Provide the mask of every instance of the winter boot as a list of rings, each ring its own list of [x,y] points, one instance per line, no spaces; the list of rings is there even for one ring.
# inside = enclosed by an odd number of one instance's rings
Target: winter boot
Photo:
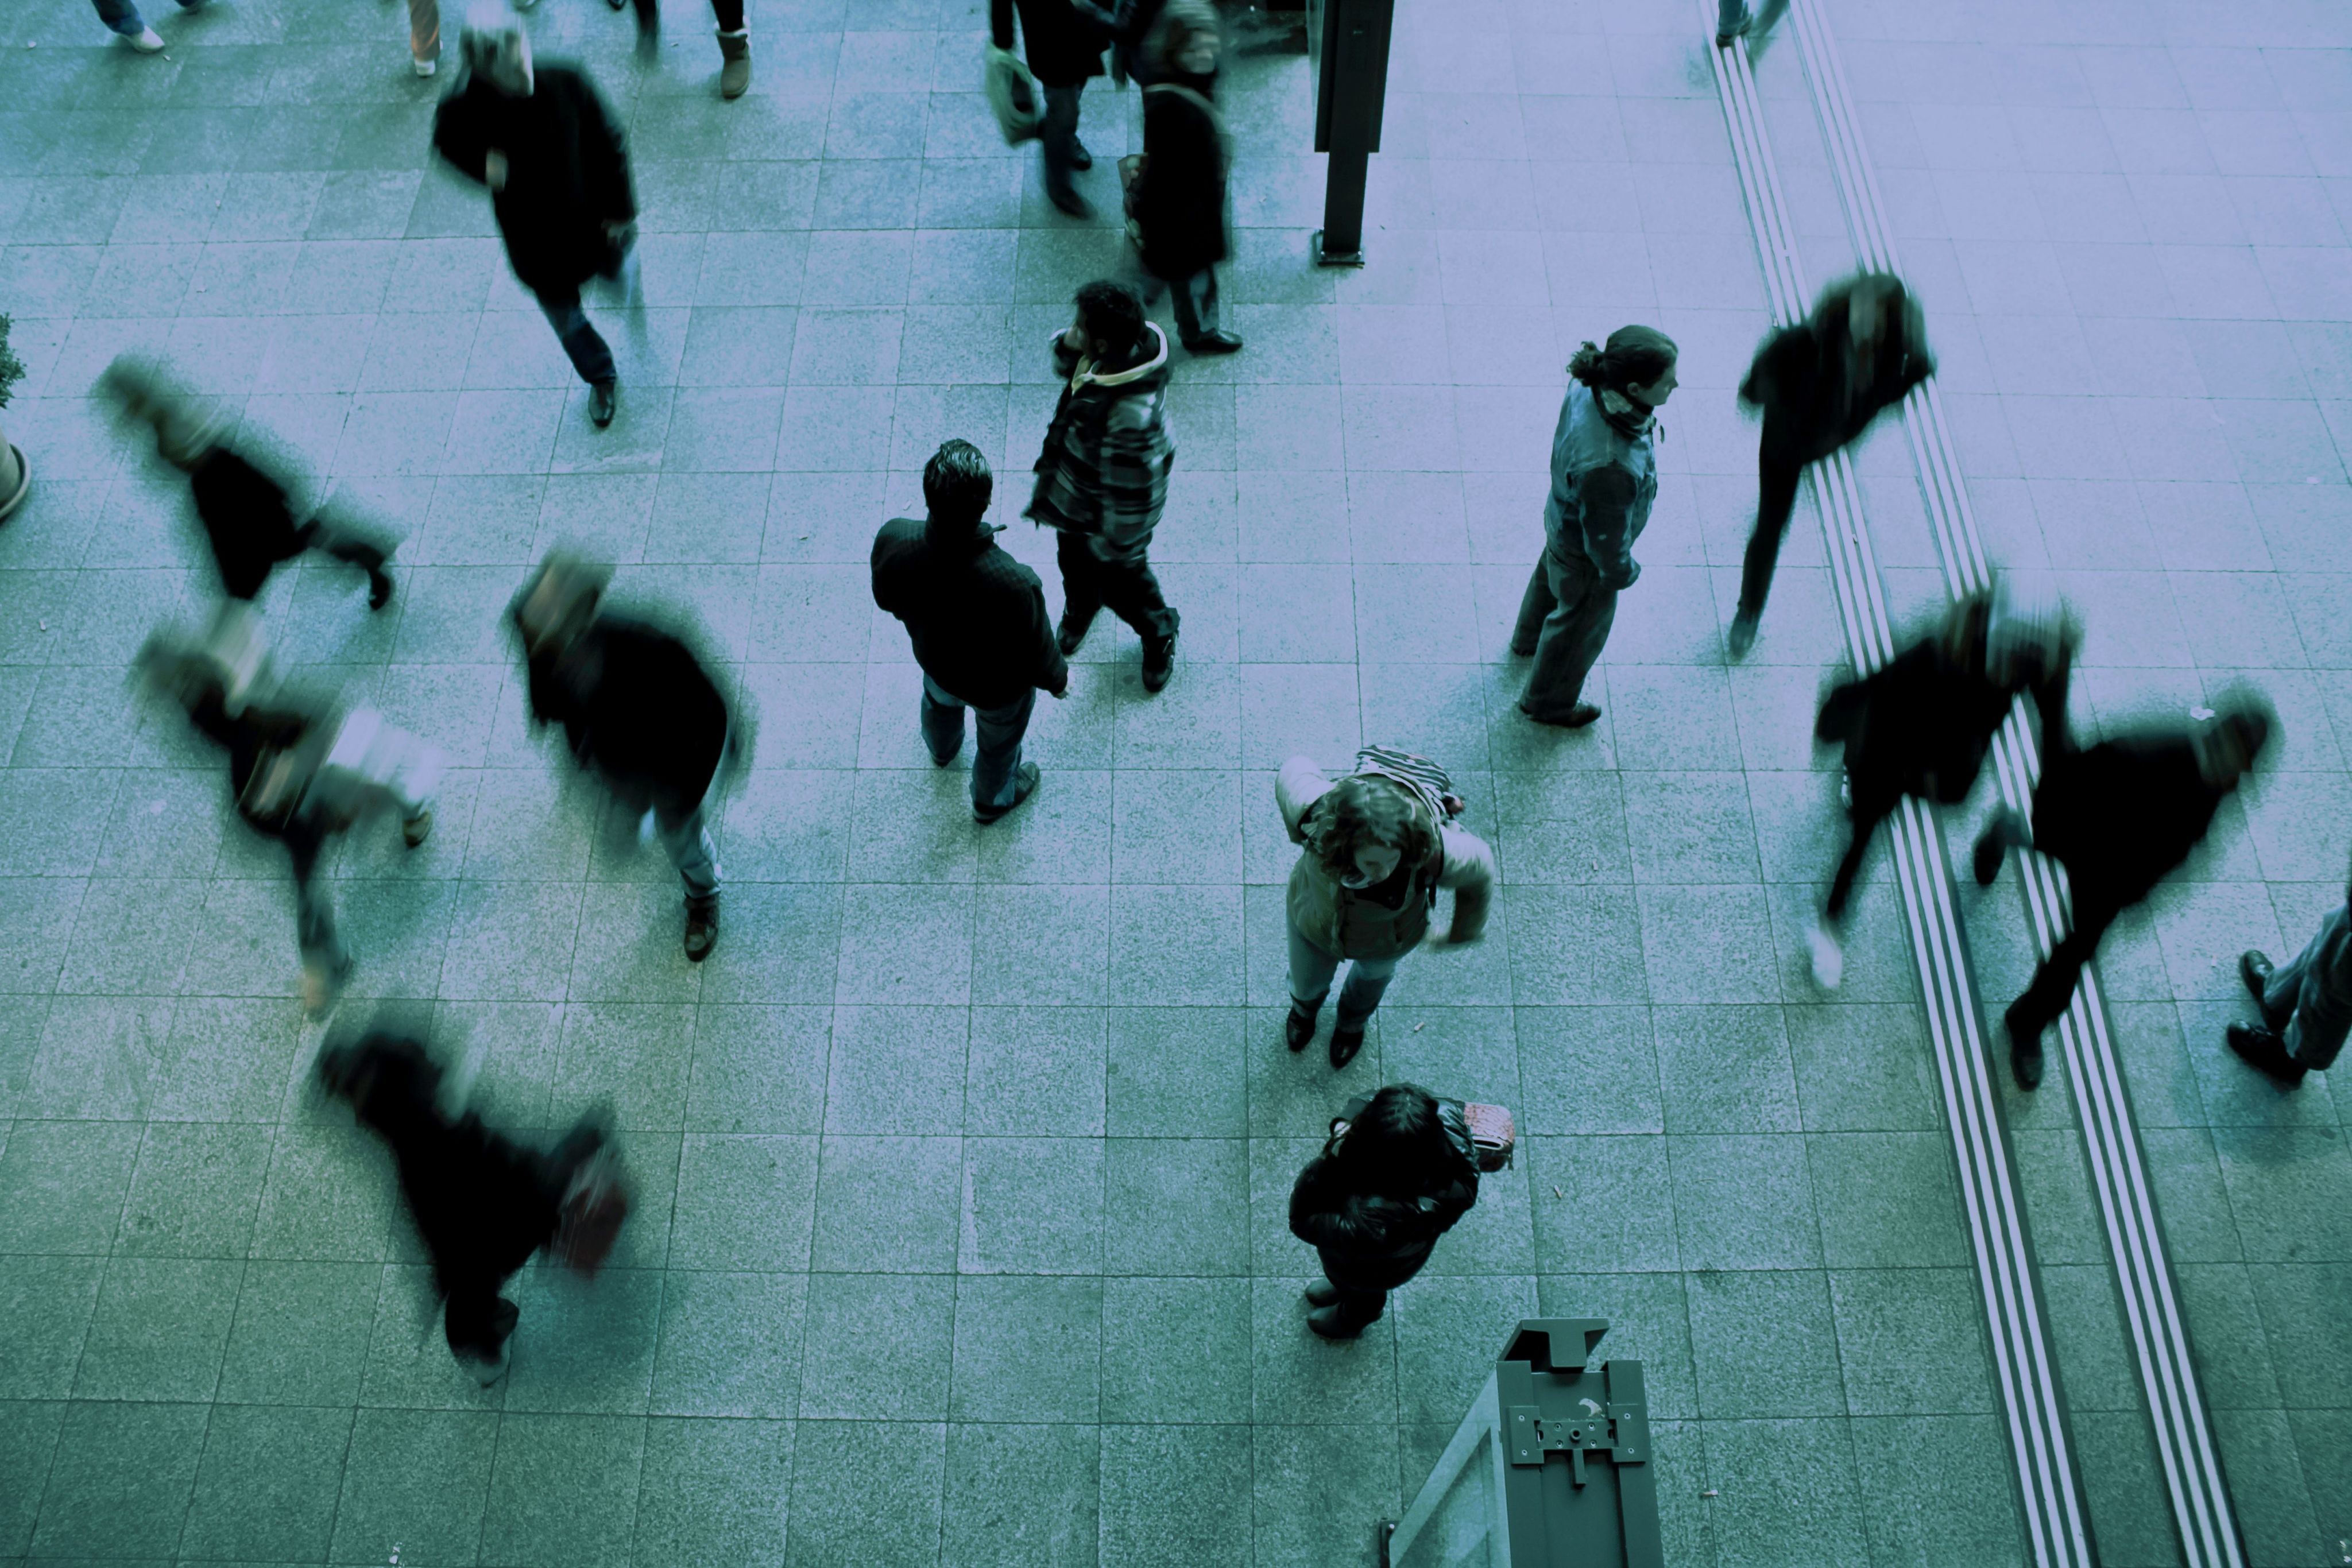
[[[751,78],[751,66],[747,30],[731,33],[721,31],[716,35],[723,62],[719,83],[722,98],[729,99],[739,98],[746,92]]]

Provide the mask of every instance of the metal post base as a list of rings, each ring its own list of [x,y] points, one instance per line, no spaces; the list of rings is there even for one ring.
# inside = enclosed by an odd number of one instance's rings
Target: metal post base
[[[1310,243],[1310,254],[1315,266],[1360,267],[1365,265],[1365,252],[1360,240],[1356,248],[1349,251],[1327,251],[1324,243],[1324,230],[1314,231]]]

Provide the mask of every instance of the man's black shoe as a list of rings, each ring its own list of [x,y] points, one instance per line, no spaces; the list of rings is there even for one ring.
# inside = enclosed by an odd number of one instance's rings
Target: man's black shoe
[[[1343,1069],[1357,1056],[1364,1042],[1365,1030],[1360,1025],[1354,1028],[1336,1027],[1329,1040],[1328,1055],[1330,1064],[1334,1070]]]
[[[2291,1091],[2300,1087],[2308,1070],[2291,1057],[2279,1035],[2268,1030],[2232,1024],[2225,1031],[2225,1040],[2231,1051],[2282,1089]]]
[[[984,825],[995,822],[1024,802],[1035,790],[1041,780],[1041,770],[1035,763],[1023,762],[1017,768],[1015,773],[1015,794],[1013,802],[1002,807],[984,808],[975,805],[973,814],[976,821]]]
[[[609,427],[614,418],[616,410],[616,382],[609,380],[592,383],[589,401],[589,414],[593,423],[599,429]]]
[[[1244,340],[1236,334],[1222,329],[1217,329],[1184,339],[1184,347],[1193,355],[1214,355],[1236,352],[1244,347]]]
[[[1286,1044],[1290,1051],[1300,1052],[1311,1041],[1316,1027],[1319,1009],[1314,1011],[1304,1010],[1294,1001],[1286,1019],[1285,1033]]]
[[[1996,831],[1989,830],[1977,841],[1973,849],[1972,868],[1975,881],[1980,886],[1990,886],[1997,879],[2006,848]]]
[[[1310,1283],[1304,1292],[1305,1298],[1311,1306],[1318,1309],[1334,1307],[1340,1298],[1339,1290],[1326,1278]]]
[[[683,941],[684,952],[689,962],[699,964],[707,958],[715,945],[719,928],[719,895],[714,893],[705,895],[689,895],[686,901],[686,920]]]
[[[394,596],[395,585],[394,580],[381,569],[371,570],[370,582],[369,607],[371,611],[379,611],[386,606]]]
[[[1056,634],[1057,646],[1065,658],[1074,655],[1083,644],[1089,632],[1091,622],[1084,625],[1076,624],[1066,616],[1058,624]]]
[[[1090,152],[1080,141],[1073,136],[1071,167],[1082,172],[1093,168],[1094,161]]]
[[[1172,634],[1162,640],[1146,643],[1143,652],[1141,673],[1142,685],[1148,693],[1157,693],[1166,686],[1171,675],[1176,637]]]
[[[2039,1026],[2028,1031],[2014,1003],[2004,1014],[2004,1027],[2011,1039],[2011,1065],[2019,1088],[2028,1091],[2037,1090],[2042,1080],[2044,1062]]]
[[[2249,950],[2241,956],[2239,970],[2242,980],[2252,995],[2263,1015],[2265,1026],[2273,1032],[2282,1031],[2293,1015],[2292,1007],[2283,1013],[2274,1014],[2266,1005],[2265,998],[2269,985],[2274,975],[2274,967],[2265,955],[2257,950]]]

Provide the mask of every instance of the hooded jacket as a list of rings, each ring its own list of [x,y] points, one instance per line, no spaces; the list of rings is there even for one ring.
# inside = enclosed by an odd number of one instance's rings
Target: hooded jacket
[[[517,277],[531,290],[560,295],[614,267],[618,256],[604,225],[634,222],[637,213],[623,131],[593,86],[581,70],[563,65],[541,62],[534,68],[535,86],[528,95],[509,95],[472,71],[436,111],[435,149],[467,178],[487,185],[486,155],[495,149],[508,160],[507,183],[492,194],[494,211]]]
[[[898,517],[878,532],[872,552],[872,592],[877,606],[898,617],[908,631],[917,662],[938,686],[980,710],[1009,706],[1032,689],[1058,690],[1067,682],[1068,664],[1060,652],[1037,575],[996,544],[992,528],[944,528],[937,522]]]
[[[1634,435],[1607,416],[1594,391],[1572,380],[1563,402],[1551,451],[1551,486],[1546,507],[1547,533],[1551,548],[1563,556],[1584,558],[1592,563],[1605,590],[1617,591],[1632,586],[1640,573],[1631,549],[1645,528],[1657,489],[1654,439],[1647,430]]]
[[[1144,324],[1150,350],[1138,363],[1108,371],[1056,337],[1052,352],[1055,372],[1066,382],[1035,465],[1036,486],[1024,516],[1045,526],[1086,537],[1094,553],[1103,560],[1141,558],[1163,511],[1175,451],[1165,411],[1170,354],[1165,335],[1155,323]]]
[[[1428,1190],[1409,1196],[1369,1192],[1360,1186],[1361,1174],[1340,1156],[1341,1138],[1328,1141],[1323,1153],[1307,1166],[1296,1182],[1290,1202],[1290,1228],[1295,1236],[1318,1249],[1327,1277],[1337,1285],[1387,1290],[1409,1281],[1427,1260],[1436,1240],[1475,1204],[1478,1182],[1475,1152],[1458,1106],[1440,1100],[1439,1121],[1459,1162]]]

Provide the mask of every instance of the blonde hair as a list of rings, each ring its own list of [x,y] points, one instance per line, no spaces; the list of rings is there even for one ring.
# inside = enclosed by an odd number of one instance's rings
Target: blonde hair
[[[1143,45],[1146,57],[1159,69],[1173,68],[1178,57],[1190,46],[1195,37],[1204,34],[1222,40],[1222,30],[1218,14],[1207,0],[1170,0],[1153,25]]]

